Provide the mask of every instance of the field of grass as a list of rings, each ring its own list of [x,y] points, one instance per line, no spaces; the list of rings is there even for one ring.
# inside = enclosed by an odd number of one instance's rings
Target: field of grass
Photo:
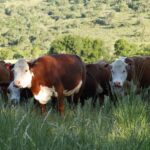
[[[50,106],[46,114],[42,115],[33,107],[32,100],[26,105],[16,106],[3,105],[5,104],[1,100],[0,109],[0,149],[3,150],[26,150],[28,149],[45,150],[49,149],[54,150],[80,150],[98,150],[96,149],[103,150],[150,150],[150,109],[149,104],[145,101],[143,101],[141,96],[130,93],[130,94],[120,99],[118,104],[115,108],[106,97],[104,106],[101,109],[97,103],[96,109],[92,109],[90,100],[88,100],[83,108],[78,107],[74,109],[70,109],[66,103],[65,108],[65,115],[63,120]]]

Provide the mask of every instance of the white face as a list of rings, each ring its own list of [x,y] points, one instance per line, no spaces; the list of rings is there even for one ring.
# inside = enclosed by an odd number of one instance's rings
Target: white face
[[[20,101],[20,89],[14,86],[13,82],[12,81],[8,88],[9,94],[9,99],[15,103],[19,103]]]
[[[127,64],[122,60],[117,60],[111,64],[111,68],[112,78],[112,82],[113,86],[118,87],[122,87],[123,86],[125,81],[126,81],[128,72],[127,71]]]
[[[33,73],[30,71],[28,63],[23,59],[19,59],[21,60],[18,60],[14,66],[14,85],[20,88],[28,88],[26,87],[30,88],[31,86],[31,84]]]

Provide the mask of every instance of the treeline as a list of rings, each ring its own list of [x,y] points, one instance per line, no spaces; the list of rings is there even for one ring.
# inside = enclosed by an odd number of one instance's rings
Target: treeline
[[[128,40],[124,40],[124,38],[134,41],[139,42],[139,38],[141,39],[141,43],[147,43],[149,37],[146,29],[149,25],[150,13],[148,13],[150,9],[149,5],[149,1],[145,0],[75,0],[44,0],[39,3],[30,5],[31,1],[26,1],[4,0],[0,0],[0,19],[1,17],[0,26],[0,59],[16,59],[22,57],[29,58],[35,58],[43,54],[48,53],[72,53],[80,55],[86,62],[92,62],[100,58],[105,58],[110,59],[118,55],[132,55],[136,54],[140,55],[149,54],[149,45],[135,44],[128,42]],[[107,36],[108,39],[106,41],[105,33],[96,32],[100,30],[115,31],[115,29],[120,29],[119,34],[122,30],[122,36],[118,35],[113,38]],[[126,15],[132,14],[126,20],[121,21],[116,19],[121,12],[125,12]],[[124,29],[127,29],[131,27],[135,29],[135,31],[131,31],[130,34],[124,35]],[[81,31],[87,29],[89,31],[88,38],[86,32],[80,34]],[[141,14],[144,13],[144,17],[141,18],[139,14]],[[74,35],[79,28],[81,30],[74,36]],[[131,18],[133,22],[129,21]],[[116,39],[120,39],[116,41]]]
[[[44,51],[39,48],[41,47],[35,46],[30,50],[22,51],[21,51],[14,49],[9,49],[7,48],[0,50],[0,59],[15,59],[24,57],[27,58],[35,58],[41,55],[46,54],[58,54],[62,53],[75,54],[79,55],[85,62],[94,62],[100,59],[106,59],[108,60],[120,55],[123,56],[143,55],[150,55],[150,45],[137,45],[133,43],[128,42],[127,40],[121,39],[117,40],[114,44],[114,51],[113,53],[107,48],[106,43],[99,39],[95,39],[88,37],[82,37],[75,35],[67,35],[59,38],[53,41],[50,46],[49,50]]]
[[[58,53],[67,53],[76,54],[80,56],[85,62],[94,62],[98,60],[99,59],[112,59],[113,57],[122,56],[145,55],[150,55],[150,45],[137,45],[133,43],[128,42],[127,40],[121,39],[117,40],[114,45],[114,53],[112,54],[107,48],[102,40],[98,39],[86,38],[79,37],[79,36],[68,35],[66,36],[65,36],[53,41],[50,48],[49,53],[49,54]]]

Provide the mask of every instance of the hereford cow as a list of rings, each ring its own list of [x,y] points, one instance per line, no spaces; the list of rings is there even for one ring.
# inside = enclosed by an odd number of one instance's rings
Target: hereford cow
[[[136,85],[137,89],[138,89],[150,86],[150,56],[134,56],[136,57],[131,57],[127,58],[127,57],[120,58],[112,63],[110,66],[112,74],[112,86],[115,87],[121,88],[122,87],[127,83],[128,83],[128,86],[131,82],[131,81]]]
[[[86,79],[85,84],[81,97],[81,102],[84,103],[84,100],[88,98],[92,98],[92,103],[94,107],[97,99],[98,97],[100,104],[101,105],[102,105],[104,100],[104,95],[110,95],[111,92],[109,86],[109,81],[111,74],[111,73],[108,67],[108,63],[104,62],[98,62],[100,63],[91,64],[87,64],[86,67]]]
[[[67,96],[72,96],[73,94],[74,101],[77,101],[82,91],[85,80],[86,73],[85,72],[86,69],[84,64],[78,56],[74,55],[65,54],[61,54],[59,55],[47,55],[40,57],[31,63],[28,63],[23,59],[18,60],[14,66],[14,84],[16,87],[23,88],[27,88],[31,89],[35,99],[41,104],[41,111],[45,113],[45,104],[53,97],[57,97],[58,101],[58,110],[63,116],[64,110],[64,97]]]
[[[31,92],[30,90],[26,89],[19,89],[15,87],[14,86],[13,81],[12,83],[13,78],[14,80],[13,73],[12,69],[14,65],[10,63],[6,63],[5,61],[0,61],[0,87],[2,95],[6,101],[7,99],[11,100],[13,103],[26,102],[27,102],[28,98],[32,97]]]

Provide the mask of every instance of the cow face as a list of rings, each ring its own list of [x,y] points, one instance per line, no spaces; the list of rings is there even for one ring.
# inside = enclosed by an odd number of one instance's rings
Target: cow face
[[[13,70],[14,72],[14,84],[16,87],[23,88],[29,88],[31,87],[31,83],[33,74],[30,70],[29,64],[23,59],[19,59],[21,60],[18,60],[14,66]]]
[[[19,103],[20,101],[20,89],[16,87],[15,87],[13,82],[11,82],[8,88],[9,98],[11,101],[15,103]]]
[[[123,86],[125,81],[126,81],[128,74],[128,69],[127,71],[128,65],[128,64],[123,61],[125,60],[120,59],[118,60],[117,60],[110,65],[111,69],[112,79],[112,85],[115,87],[121,87]]]

